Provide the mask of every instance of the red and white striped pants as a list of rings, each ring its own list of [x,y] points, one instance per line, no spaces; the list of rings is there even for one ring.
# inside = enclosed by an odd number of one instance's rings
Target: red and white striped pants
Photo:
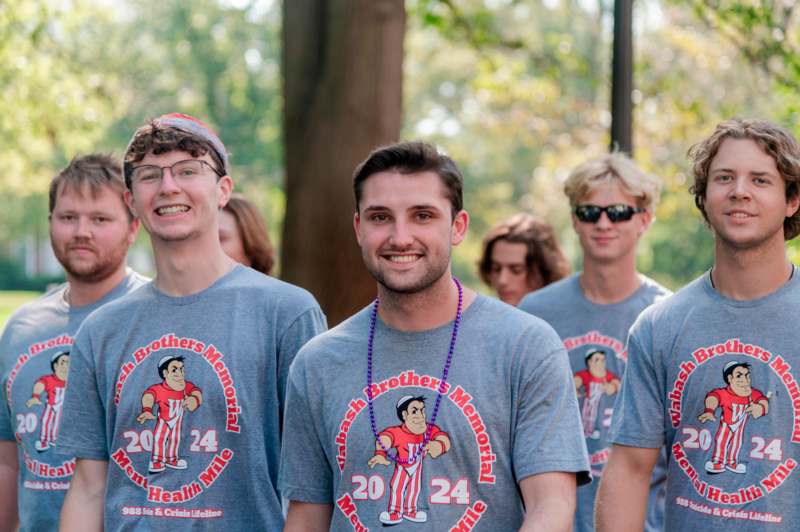
[[[174,463],[178,458],[178,453],[180,444],[183,413],[172,419],[173,420],[166,421],[159,417],[153,433],[153,439],[152,462],[165,462]]]
[[[53,405],[47,404],[46,405],[42,415],[40,438],[41,443],[44,445],[52,445],[56,440],[58,432],[58,428],[60,421],[63,403],[58,403]]]
[[[390,486],[389,513],[395,512],[405,514],[413,514],[417,512],[417,503],[421,489],[422,475],[422,456],[420,456],[414,465],[404,466],[396,464],[394,472],[390,481]]]
[[[736,465],[743,440],[744,428],[747,417],[745,413],[736,423],[730,424],[721,421],[720,425],[715,436],[714,450],[712,456],[712,462],[717,464]]]

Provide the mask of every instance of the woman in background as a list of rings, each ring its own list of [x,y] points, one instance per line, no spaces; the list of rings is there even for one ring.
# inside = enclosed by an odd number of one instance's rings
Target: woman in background
[[[483,241],[483,254],[479,264],[479,273],[484,282],[495,290],[501,300],[514,306],[518,304],[524,295],[569,275],[570,267],[557,242],[552,226],[543,220],[525,213],[519,213],[496,225],[490,229]]]
[[[239,194],[233,194],[225,207],[219,220],[219,234],[220,242],[225,253],[233,259],[260,272],[269,275],[274,264],[274,251],[269,238],[265,221],[254,205]]]

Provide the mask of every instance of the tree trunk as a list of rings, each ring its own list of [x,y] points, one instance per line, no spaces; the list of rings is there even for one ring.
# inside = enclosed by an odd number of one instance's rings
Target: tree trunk
[[[405,29],[404,0],[286,0],[283,4],[283,49],[284,139],[287,207],[283,230],[281,275],[283,279],[308,289],[318,299],[331,325],[338,323],[368,303],[376,294],[375,282],[366,271],[353,232],[352,224],[355,207],[351,180],[354,167],[376,147],[398,140],[401,125],[403,41]]]

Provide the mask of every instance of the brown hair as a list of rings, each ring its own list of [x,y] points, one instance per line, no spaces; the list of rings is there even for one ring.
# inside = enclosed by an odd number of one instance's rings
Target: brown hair
[[[235,219],[237,228],[241,237],[245,253],[250,260],[252,268],[265,274],[269,275],[274,265],[274,250],[268,235],[266,223],[254,205],[240,194],[232,194],[228,202],[223,209],[232,215]]]
[[[226,170],[223,162],[213,145],[208,141],[197,135],[175,128],[162,125],[157,120],[153,120],[136,131],[124,155],[124,167],[125,185],[130,189],[133,164],[142,160],[148,154],[158,155],[174,151],[184,151],[197,158],[209,153],[218,176]]]
[[[480,276],[486,284],[490,284],[490,275],[492,263],[492,252],[494,244],[499,240],[505,240],[509,242],[525,244],[527,248],[526,263],[529,277],[534,268],[538,268],[545,286],[570,274],[570,267],[557,242],[552,226],[543,220],[525,213],[518,213],[491,228],[483,240],[483,254],[478,264]]]
[[[691,147],[688,152],[692,165],[691,169],[694,181],[689,190],[694,197],[695,204],[708,222],[708,218],[704,206],[710,166],[722,143],[727,138],[752,140],[774,159],[779,172],[784,179],[787,199],[798,196],[800,192],[800,147],[792,134],[781,126],[762,120],[736,118],[721,122],[709,137]],[[800,233],[800,209],[791,216],[784,219],[784,238],[789,241]]]
[[[453,219],[463,208],[463,177],[455,162],[448,156],[438,151],[436,147],[427,143],[414,141],[400,143],[376,149],[363,162],[359,164],[354,173],[353,182],[356,204],[356,211],[358,212],[364,181],[374,174],[385,171],[393,170],[405,174],[410,174],[430,171],[436,173],[442,181],[451,204],[452,211],[451,215]]]
[[[59,194],[68,187],[80,190],[84,184],[88,184],[92,194],[96,195],[102,187],[107,187],[117,193],[124,205],[123,195],[125,187],[122,178],[122,169],[118,160],[109,154],[91,154],[83,156],[75,156],[68,165],[51,180],[49,192],[49,214],[53,213]],[[129,220],[133,219],[132,213],[125,207]]]

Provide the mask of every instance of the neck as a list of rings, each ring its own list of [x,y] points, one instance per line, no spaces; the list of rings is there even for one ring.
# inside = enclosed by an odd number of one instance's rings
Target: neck
[[[217,239],[204,245],[196,240],[176,242],[153,241],[153,248],[156,266],[156,273],[155,286],[162,292],[168,295],[178,297],[195,294],[207,288],[232,269],[236,263],[224,254]]]
[[[430,287],[424,291],[412,294],[404,294],[391,291],[379,284],[378,291],[380,300],[379,315],[382,321],[391,327],[402,331],[411,332],[427,330],[441,326],[455,319],[458,303],[458,292],[449,270]],[[477,294],[464,286],[463,293],[462,313],[474,300]]]
[[[747,250],[736,250],[724,244],[717,238],[715,253],[715,263],[712,270],[712,278],[716,290],[725,296],[735,300],[745,301],[759,298],[767,295],[775,291],[787,282],[792,272],[792,266],[786,257],[785,246],[781,233],[780,240],[776,238],[755,249]]]
[[[111,275],[100,281],[94,282],[87,282],[79,280],[68,274],[67,273],[68,288],[66,296],[68,304],[72,307],[80,307],[92,304],[96,302],[106,295],[122,282],[126,274],[126,263],[123,261]]]
[[[584,258],[583,270],[579,277],[579,282],[585,297],[593,303],[602,304],[611,304],[620,302],[631,296],[641,285],[641,279],[636,269],[635,262],[635,254],[622,260],[611,263],[600,263]]]

